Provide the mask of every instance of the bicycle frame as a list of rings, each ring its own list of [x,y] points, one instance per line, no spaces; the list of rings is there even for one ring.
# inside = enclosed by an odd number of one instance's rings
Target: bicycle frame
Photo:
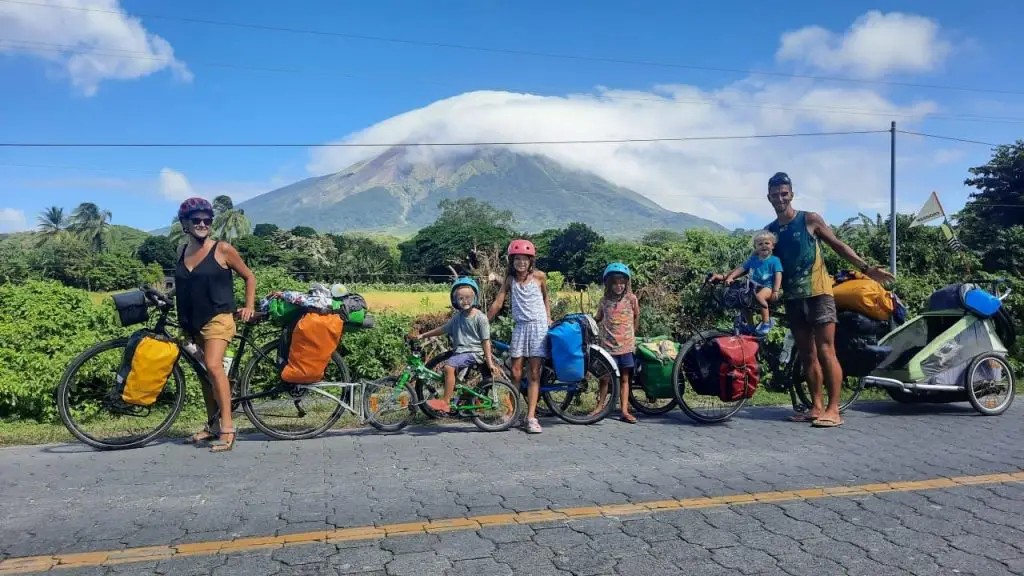
[[[234,335],[233,340],[239,342],[232,364],[227,375],[231,388],[231,409],[233,413],[238,412],[242,403],[275,395],[284,392],[290,393],[306,390],[326,397],[338,404],[345,410],[355,415],[361,422],[365,420],[361,404],[355,400],[355,392],[358,387],[361,396],[365,390],[365,384],[360,382],[322,382],[306,385],[295,385],[279,382],[277,386],[261,392],[241,396],[235,395],[239,373],[247,347],[251,347],[261,359],[271,360],[250,336],[255,324],[245,323],[241,334]],[[205,364],[194,354],[182,347],[182,356],[193,369],[203,384],[212,388],[212,382]],[[167,327],[179,327],[167,317],[171,308],[161,308],[160,315],[153,329],[157,333],[169,338],[173,338]],[[330,393],[326,389],[339,388],[337,395]],[[216,419],[207,423],[212,426]],[[347,395],[348,402],[341,397]]]
[[[394,392],[395,397],[403,389],[412,389],[411,382],[418,380],[424,380],[443,383],[445,377],[440,373],[428,368],[418,354],[410,353],[406,360],[406,367],[400,376]],[[493,399],[481,394],[473,388],[466,386],[457,380],[451,406],[456,412],[466,412],[478,409],[489,409],[493,407]],[[468,395],[473,396],[480,402],[468,405],[461,402]],[[427,400],[417,398],[416,405],[421,404]],[[465,375],[465,368],[460,374]]]

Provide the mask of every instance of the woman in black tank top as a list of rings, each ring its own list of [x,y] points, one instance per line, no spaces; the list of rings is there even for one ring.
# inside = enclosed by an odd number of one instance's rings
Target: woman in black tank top
[[[179,220],[188,239],[187,244],[179,249],[179,256],[175,272],[175,292],[179,323],[184,336],[194,342],[202,349],[205,365],[213,386],[203,383],[202,388],[208,419],[204,430],[190,437],[186,442],[193,443],[209,441],[218,433],[220,441],[213,445],[211,452],[229,451],[234,447],[235,435],[231,411],[230,385],[223,364],[225,351],[235,333],[234,313],[236,309],[234,301],[232,271],[244,278],[246,287],[245,306],[236,310],[241,321],[248,321],[254,314],[256,279],[234,247],[226,242],[212,240],[210,236],[214,212],[209,202],[200,198],[191,198],[183,203],[179,211]],[[219,433],[215,431],[214,423],[219,419]]]

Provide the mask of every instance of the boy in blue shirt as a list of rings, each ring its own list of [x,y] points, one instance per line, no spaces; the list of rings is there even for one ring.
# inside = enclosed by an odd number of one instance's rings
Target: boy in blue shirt
[[[737,278],[749,273],[751,281],[755,286],[755,296],[762,309],[762,321],[756,328],[757,333],[762,336],[766,336],[774,325],[774,321],[769,314],[768,303],[777,299],[782,280],[782,264],[779,258],[773,255],[776,239],[774,234],[767,230],[760,230],[753,238],[753,246],[755,251],[745,263],[730,272],[724,279],[727,284]]]

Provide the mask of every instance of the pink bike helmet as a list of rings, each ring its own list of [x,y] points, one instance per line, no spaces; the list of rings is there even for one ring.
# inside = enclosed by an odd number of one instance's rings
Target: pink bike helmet
[[[533,243],[524,239],[516,239],[511,242],[507,250],[507,256],[511,258],[516,255],[524,255],[532,257],[536,257],[536,249]]]

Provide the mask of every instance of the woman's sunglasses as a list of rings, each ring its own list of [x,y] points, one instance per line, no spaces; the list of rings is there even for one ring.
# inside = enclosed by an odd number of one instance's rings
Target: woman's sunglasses
[[[190,221],[193,226],[197,226],[201,224],[208,226],[212,225],[214,219],[210,218],[191,218]]]

